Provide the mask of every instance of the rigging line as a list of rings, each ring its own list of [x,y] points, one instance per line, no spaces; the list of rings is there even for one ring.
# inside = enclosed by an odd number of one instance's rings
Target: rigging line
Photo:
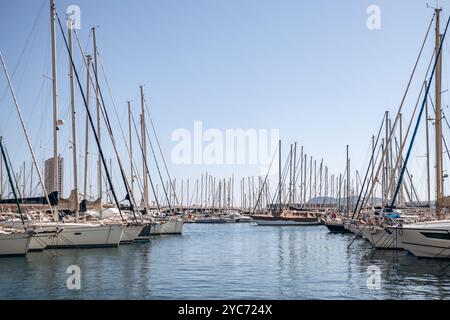
[[[150,137],[147,128],[146,124],[144,129],[149,142],[153,157],[154,158],[158,173],[162,186],[164,193],[169,204],[169,207],[171,211],[172,209],[168,196],[166,188],[165,189],[164,184],[162,176],[159,165],[157,159],[156,154],[154,150],[153,144]],[[180,207],[180,205],[176,196],[176,192],[174,189],[174,193],[177,206]]]
[[[414,66],[413,70],[411,74],[403,97],[398,110],[397,114],[401,113],[408,92],[417,68],[419,62],[423,51],[433,22],[435,17],[435,13],[433,13],[433,15],[429,25],[421,47]],[[386,142],[386,145],[389,145],[391,141],[393,132],[395,131],[397,123],[399,118],[397,117],[396,116],[389,136]],[[382,165],[383,160],[382,162],[381,160],[380,163],[377,168],[377,170],[375,176],[379,177],[378,176],[380,172]],[[374,185],[373,182],[369,193],[371,194],[373,191]],[[383,155],[382,153],[382,159],[383,159],[386,153],[385,151]],[[362,207],[365,207],[366,203],[363,203]]]
[[[171,188],[177,203],[178,203],[178,199],[176,194],[168,168],[160,143],[156,129],[151,115],[150,108],[148,107],[146,99],[144,99],[144,104],[146,109],[149,116],[150,123],[156,140],[159,151],[161,155],[166,172],[167,175],[169,179],[170,186]]]
[[[193,190],[191,198],[190,196],[190,201],[188,198],[188,206],[192,206],[193,205],[193,201],[195,193],[197,192],[198,186],[196,183],[194,186],[194,190]]]
[[[30,59],[31,59],[31,55],[26,55],[28,56],[21,57],[21,61],[18,62],[14,71],[13,79],[16,83],[15,88],[16,86],[16,91],[20,91],[29,63]],[[0,132],[9,132],[10,130],[11,121],[10,121],[13,114],[13,110],[11,110],[6,114],[4,116],[4,128],[0,128]],[[20,153],[20,149],[17,145],[17,148],[10,150],[12,154],[16,157]],[[15,72],[19,70],[19,64],[22,66],[23,72],[20,76]],[[27,45],[28,47],[27,51],[32,53],[34,41],[31,45]],[[6,86],[4,94],[6,94],[7,87]],[[30,116],[34,112],[29,112]],[[27,123],[30,119],[26,119]],[[41,93],[39,91],[38,95]],[[3,99],[3,96],[0,100]],[[44,80],[46,79],[41,79]]]
[[[360,183],[362,188],[362,182],[361,177],[358,171],[357,172],[357,182],[359,182],[359,185]]]
[[[108,79],[107,79],[105,70],[104,70],[102,62],[100,61],[101,66],[105,80],[112,102],[116,116],[119,121],[119,126],[121,130],[123,139],[125,140],[125,144],[128,154],[131,158],[131,152],[125,139],[122,126],[120,124],[120,119],[118,116],[117,107],[116,109],[115,101],[112,95],[112,92],[109,85]],[[86,56],[85,52],[82,47],[76,30],[74,30],[75,36],[78,46],[79,49],[83,58],[84,64],[87,65]],[[140,181],[140,177],[136,171],[134,172],[138,180],[138,185],[141,192],[142,194],[142,185],[141,187],[142,182]],[[90,75],[90,80],[91,85],[96,93],[96,94],[101,95],[97,91],[94,85],[94,83],[91,73]],[[133,194],[130,192],[129,193],[133,199],[136,207],[137,203],[135,199]],[[135,165],[134,159],[131,159],[133,163],[134,165],[135,166],[132,168],[136,168],[136,163]],[[92,28],[88,36],[90,37],[92,33]],[[100,58],[98,50],[97,49],[97,54]]]
[[[324,184],[323,187],[324,188],[323,193],[324,191],[323,196],[321,192],[322,201],[321,206],[324,207],[328,200],[328,189],[329,185],[328,184],[327,186],[325,181],[322,183]],[[329,172],[327,173],[324,172],[323,174],[323,180],[325,180],[326,180],[325,178],[329,177],[330,173]],[[324,171],[328,168],[326,167],[328,166],[324,165]]]
[[[412,180],[412,176],[410,173],[408,167],[406,170],[406,173],[410,183],[412,191],[413,192],[415,197],[416,197],[417,202],[421,205],[422,205],[422,202],[420,200],[415,187]],[[397,153],[399,150],[399,145],[396,137],[394,137],[394,140]],[[412,201],[412,196],[411,199]]]
[[[443,140],[446,150],[446,152],[450,160],[450,152],[446,141],[444,136],[443,134],[442,139]],[[442,109],[441,111],[443,116],[441,117],[445,120],[445,124],[446,122],[448,128],[450,129],[450,125]],[[435,112],[435,106],[433,102],[432,98],[429,93],[429,95],[428,96],[434,112]]]
[[[83,100],[86,111],[88,115],[89,121],[93,130],[94,135],[105,170],[115,202],[118,208],[120,216],[124,220],[117,196],[114,189],[108,168],[108,164],[106,162],[100,143],[98,135],[95,129],[94,123],[89,109],[87,103],[86,97],[82,86],[80,81],[79,76],[74,63],[72,55],[70,51],[64,31],[58,14],[55,9],[55,14],[63,37],[66,48],[68,52],[71,64],[72,64],[77,81]]]
[[[300,175],[301,173],[302,175],[302,170],[299,170],[296,174],[296,176],[294,178],[294,182],[293,184],[295,189],[297,189],[297,182]],[[295,168],[299,169],[298,168],[302,166],[299,166],[299,165],[303,159],[301,158],[303,157],[299,157],[299,159],[295,165]],[[302,169],[301,167],[300,169]],[[300,183],[302,183],[301,181]],[[295,196],[295,193],[294,194]]]
[[[19,182],[18,182],[21,178],[20,174],[19,173],[19,177],[14,174],[13,175],[14,180],[13,178],[15,184],[15,188],[17,188],[18,195],[20,198],[21,200],[23,197],[21,191],[20,192]],[[9,154],[8,150],[5,150],[8,163],[11,168],[13,168],[11,160]],[[15,195],[15,192],[14,193]]]
[[[361,190],[360,192],[352,215],[352,219],[354,218],[357,211],[358,211],[358,207],[360,203],[364,188],[365,188],[366,182],[368,178],[369,173],[372,168],[372,176],[373,174],[373,164],[375,153],[373,149],[373,151],[365,174],[364,181],[361,186]],[[383,115],[383,119],[379,128],[375,144],[376,147],[378,145],[381,134],[384,124],[384,117]],[[361,205],[360,211],[362,210],[362,206]]]
[[[401,173],[391,204],[391,207],[393,207],[400,188],[401,184],[412,149],[418,130],[420,122],[422,116],[429,92],[431,86],[431,82],[435,74],[436,67],[439,60],[440,59],[436,59],[433,68],[427,87],[424,97],[421,109],[420,110],[414,131],[411,140],[410,144]],[[450,17],[449,17],[445,28],[439,48],[438,53],[437,51],[436,57],[440,57],[442,49],[443,43],[445,39],[450,21]]]
[[[122,134],[122,138],[125,144],[126,149],[129,157],[131,158],[131,151],[128,145],[122,125],[120,119],[112,92],[102,61],[100,58],[100,54],[97,49],[97,54],[99,58],[100,62],[100,65],[110,97],[116,117],[118,121],[121,134]],[[136,205],[136,202],[134,198],[134,196],[131,191],[131,188],[128,183],[128,180],[124,178],[127,182],[126,181],[127,187],[127,191],[130,197],[130,202],[133,201]],[[121,166],[122,175],[126,176],[125,175],[123,168],[123,166]],[[100,95],[102,99],[103,104],[104,103],[103,98],[101,93],[100,91]],[[108,124],[109,122],[109,116],[108,118]]]
[[[261,196],[268,179],[268,176],[270,172],[272,166],[276,155],[278,151],[278,144],[277,146],[273,156],[270,164],[266,175],[264,181],[260,190],[256,204],[253,210],[253,214],[254,214],[259,203],[261,198]]]
[[[273,196],[271,202],[272,204],[275,203],[277,198],[278,198],[278,193],[279,195],[281,185],[284,181],[285,172],[287,171],[287,161],[286,161],[281,172],[281,181],[277,181],[277,188],[276,188]],[[278,168],[279,171],[282,168]],[[278,151],[279,153],[279,149],[277,149]],[[282,204],[277,204],[280,205]]]
[[[23,132],[25,136],[29,150],[31,154],[37,173],[43,189],[46,200],[50,208],[50,212],[52,213],[55,218],[59,215],[58,211],[55,212],[52,206],[41,174],[38,165],[32,145],[29,136],[28,132],[25,125],[21,110],[18,103],[7,69],[5,61],[4,61],[2,52],[0,50],[0,58],[2,65],[8,84],[15,107],[19,117]]]
[[[93,62],[91,62],[91,65],[94,70],[94,74],[99,94],[101,101],[101,108],[102,114],[110,136],[117,159],[119,167],[127,195],[126,199],[129,201],[134,218],[136,218],[136,216],[134,208],[136,204],[135,203],[133,195],[131,193],[131,189],[128,183],[125,172],[123,166],[122,161],[118,152],[116,142],[113,134],[111,125],[108,114],[106,110],[106,107],[101,89],[99,85],[98,78],[97,74],[98,70],[96,70]]]
[[[380,152],[382,152],[382,146],[380,145],[377,149],[378,149],[376,152],[376,156],[374,160],[374,164],[378,162],[378,159],[380,155]],[[363,202],[368,196],[369,198],[369,192],[368,194],[369,188],[369,184],[368,182],[365,188],[363,199]],[[371,171],[371,176],[373,176],[374,171],[373,167]],[[375,177],[374,175],[374,177],[378,183],[378,177]],[[360,213],[360,211],[356,217],[359,218]],[[375,192],[374,194],[374,198],[373,196],[372,199],[373,201],[375,197]],[[373,207],[373,202],[372,205]],[[374,147],[376,148],[376,146]]]
[[[41,15],[42,15],[43,9],[47,1],[43,0],[41,6],[35,19],[30,32],[27,38],[24,46],[20,54],[19,59],[14,68],[13,72],[10,79],[14,80],[15,76],[15,75],[22,60],[24,56],[26,50],[36,27]],[[0,101],[3,100],[7,92],[8,88],[6,87],[4,90],[0,99]]]
[[[417,111],[425,86],[426,85],[422,85],[420,91],[415,104],[413,112],[406,131],[405,136],[401,144],[399,153],[403,154],[403,150],[406,144],[406,140],[410,133],[411,127],[413,123],[414,117]],[[387,190],[387,194],[390,194],[392,190],[393,186],[393,180],[394,174],[399,166],[400,165],[398,157],[395,162],[395,165],[391,174],[387,176],[388,180]],[[424,82],[425,82],[428,76],[430,69],[432,65],[433,59],[435,55],[433,53],[424,78]],[[393,135],[394,129],[392,129],[391,134],[391,138]],[[397,121],[399,117],[396,117]],[[390,144],[386,144],[387,147]]]
[[[287,191],[284,199],[284,203],[286,203],[288,198],[289,198],[289,190],[288,193]],[[297,179],[299,175],[299,172],[298,174],[297,172],[296,177],[294,177],[294,186],[296,185]],[[296,163],[297,168],[301,160],[300,158]],[[291,155],[290,157],[289,155],[287,162],[288,160],[288,164],[290,161]],[[286,180],[287,178],[287,171],[286,173]],[[291,182],[288,183],[291,184]]]
[[[339,178],[340,176],[339,183],[336,188],[336,203],[335,203],[338,207],[338,211],[340,211],[341,194],[343,185],[344,183],[345,177],[347,170],[348,166],[348,162],[346,160],[346,165],[342,175],[342,178],[340,172]],[[309,185],[305,186],[308,187],[309,187]]]
[[[150,182],[150,183],[155,200],[159,213],[161,213],[161,207],[159,201],[156,194],[152,178],[151,179],[150,173],[147,162],[146,157],[143,157],[143,161],[146,168],[147,175]],[[141,140],[139,136],[135,120],[133,114],[131,114],[131,116],[133,124],[137,138],[142,155],[144,151],[143,148]],[[149,208],[149,204],[147,202],[146,204],[147,208]],[[142,198],[145,200],[146,196]]]
[[[280,193],[282,197],[282,193],[285,185],[286,178],[287,180],[289,161],[289,156],[286,160],[284,167],[282,171],[282,176],[281,183],[278,182],[277,184],[278,186],[274,196],[274,198],[272,202],[276,202],[276,198],[280,198]],[[285,204],[285,200],[284,202],[283,200],[281,204],[279,204],[280,206]]]
[[[10,163],[8,164],[7,158],[5,155],[4,145],[3,141],[3,137],[0,137],[0,147],[3,159],[4,159],[6,169],[9,180],[15,200],[16,204],[18,210],[20,215],[21,221],[25,230],[26,232],[27,230],[24,220],[23,215],[23,214],[15,188],[12,180],[10,169]]]

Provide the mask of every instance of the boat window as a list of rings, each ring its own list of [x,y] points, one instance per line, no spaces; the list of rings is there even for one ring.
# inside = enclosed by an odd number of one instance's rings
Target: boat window
[[[425,232],[421,232],[421,234],[428,238],[439,239],[450,240],[450,234],[448,233],[437,233]]]

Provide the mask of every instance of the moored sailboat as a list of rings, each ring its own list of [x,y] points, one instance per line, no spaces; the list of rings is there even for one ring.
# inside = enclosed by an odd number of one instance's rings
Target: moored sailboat
[[[30,231],[19,230],[15,229],[8,229],[0,228],[0,257],[13,256],[22,256],[27,254],[30,242],[32,237],[34,233]]]

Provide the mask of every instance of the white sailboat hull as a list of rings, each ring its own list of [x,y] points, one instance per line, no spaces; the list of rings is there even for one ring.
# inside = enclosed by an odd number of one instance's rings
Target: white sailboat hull
[[[32,228],[36,232],[32,236],[29,244],[28,251],[41,251],[45,249],[47,245],[42,239],[52,235],[56,234],[57,230],[56,226],[52,227],[47,227],[43,228],[37,227],[33,224],[28,224],[28,226]],[[24,232],[25,230],[20,220],[15,219],[13,220],[1,221],[0,225],[8,227],[11,227]]]
[[[151,224],[150,231],[150,235],[159,235],[161,234],[162,224],[161,222],[152,222]]]
[[[361,231],[362,226],[357,225],[352,223],[344,223],[344,228],[349,231],[360,237],[365,238],[365,237]]]
[[[0,257],[11,256],[19,256],[26,255],[29,245],[31,239],[31,235],[27,232],[21,232],[17,233],[7,234],[0,233]]]
[[[46,249],[47,245],[46,241],[43,240],[51,236],[55,236],[57,232],[55,228],[55,231],[40,231],[35,234],[31,238],[28,250],[31,251],[41,251],[45,249]]]
[[[168,221],[152,223],[151,226],[150,234],[153,235],[159,235],[182,234],[183,227],[184,225],[184,221],[180,220],[170,220]]]
[[[141,231],[135,239],[135,241],[148,241],[150,240],[151,228],[151,223],[145,223]]]
[[[169,221],[162,225],[161,228],[161,234],[181,234],[183,229],[184,221],[180,220],[169,220]]]
[[[362,237],[366,239],[371,243],[374,248],[379,249],[404,249],[400,238],[398,234],[398,228],[391,228],[385,229],[381,227],[377,226],[366,226],[361,228],[361,233]]]
[[[123,232],[123,227],[118,224],[101,225],[79,224],[74,223],[72,224],[60,224],[61,232],[55,234],[40,238],[45,244],[47,249],[81,248],[100,247],[116,247],[119,245]]]
[[[135,226],[132,225],[128,226],[124,226],[122,236],[120,242],[123,243],[130,243],[134,241],[138,237],[142,230],[143,230],[144,226],[141,226],[137,225]]]

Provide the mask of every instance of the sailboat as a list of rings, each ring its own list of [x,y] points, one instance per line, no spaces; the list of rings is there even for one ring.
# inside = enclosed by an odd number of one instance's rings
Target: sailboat
[[[450,258],[450,220],[437,220],[407,225],[400,227],[400,239],[404,248],[418,257],[437,258]],[[440,35],[440,14],[442,9],[438,8],[436,10],[436,58],[434,69],[436,70],[435,85],[435,120],[436,142],[435,148],[436,154],[436,213],[438,217],[442,217],[444,210],[450,208],[450,197],[443,196],[443,161],[442,156],[443,152],[442,145],[442,123],[441,96],[442,58],[442,48],[450,21],[450,18],[447,22],[444,33]]]
[[[184,224],[184,220],[176,216],[169,216],[163,213],[155,191],[154,185],[150,174],[147,157],[147,141],[149,143],[158,172],[159,176],[162,182],[162,178],[154,148],[147,130],[146,121],[146,103],[144,95],[144,87],[140,85],[140,94],[141,110],[140,119],[141,131],[139,136],[139,134],[131,112],[130,104],[128,102],[130,147],[132,144],[131,136],[131,123],[133,123],[142,157],[142,200],[141,205],[143,214],[142,217],[147,225],[142,230],[138,237],[138,240],[146,240],[152,235],[167,235],[182,234]],[[153,193],[158,211],[154,212],[150,210],[149,197],[149,181]],[[168,205],[172,213],[170,200],[167,195],[167,191],[163,186]],[[133,164],[132,148],[130,148],[130,163]],[[134,166],[131,166],[131,176],[134,176]],[[155,135],[157,140],[156,131],[153,126],[153,122],[151,122]],[[166,166],[165,168],[170,180],[170,177]],[[173,187],[171,182],[170,184],[171,192]],[[164,157],[160,149],[160,151],[164,162]]]
[[[388,241],[386,241],[388,248],[403,248],[418,257],[435,258],[450,258],[450,220],[436,220],[422,222],[402,224],[395,226],[387,227],[382,231],[376,230],[375,234],[379,233],[378,237],[389,234]],[[450,197],[443,196],[443,165],[442,156],[443,152],[442,143],[443,138],[442,131],[442,114],[441,103],[442,51],[443,43],[445,39],[450,21],[449,17],[443,34],[440,33],[440,20],[441,8],[435,8],[436,25],[435,44],[435,60],[430,79],[426,87],[424,98],[417,121],[414,133],[412,137],[406,157],[402,166],[402,170],[392,202],[392,208],[399,190],[411,152],[417,130],[427,99],[433,77],[435,81],[435,127],[436,177],[436,216],[441,219],[444,215],[444,211],[450,208]]]
[[[148,223],[144,221],[134,219],[132,212],[126,211],[122,211],[123,215],[124,215],[122,220],[119,209],[112,207],[107,207],[109,208],[104,208],[98,211],[88,211],[84,212],[84,220],[85,220],[91,223],[100,222],[106,225],[115,224],[121,224],[123,231],[120,243],[124,244],[134,242],[141,234],[141,233]]]
[[[82,223],[67,221],[60,221],[57,206],[53,207],[48,195],[45,185],[30,142],[29,135],[26,129],[18,102],[17,101],[5,64],[2,57],[3,67],[15,105],[33,160],[42,187],[46,198],[46,202],[50,207],[50,211],[53,215],[53,221],[28,221],[23,227],[28,229],[41,230],[47,234],[42,234],[35,240],[45,248],[68,248],[91,247],[118,246],[122,236],[123,229],[121,224],[115,224],[105,225],[101,223]],[[50,0],[50,11],[52,43],[53,97],[53,107],[54,119],[57,119],[56,86],[56,60],[55,27],[55,8],[54,1]],[[57,120],[53,124],[54,141],[55,163],[58,163],[57,142]],[[57,182],[58,175],[58,166],[54,165],[54,177]],[[70,51],[71,71],[75,69]],[[55,189],[58,184],[58,182],[54,184]],[[70,50],[66,41],[66,47]]]
[[[297,210],[285,209],[282,202],[282,176],[281,153],[281,140],[279,140],[278,152],[279,158],[279,170],[278,193],[278,204],[271,207],[271,214],[255,214],[251,215],[251,217],[257,225],[264,226],[296,226],[317,225],[322,224],[318,217],[316,213],[312,212],[309,210]]]
[[[11,256],[22,256],[27,254],[30,242],[32,237],[34,233],[30,231],[27,231],[15,229],[8,229],[1,227],[0,230],[0,257]]]
[[[335,219],[327,220],[325,221],[325,225],[330,232],[333,233],[350,233],[351,231],[346,228],[345,227],[345,220],[344,220],[341,218],[336,217]]]
[[[350,233],[351,231],[344,226],[348,219],[349,218],[342,215],[340,216],[337,215],[336,212],[332,212],[331,217],[326,217],[329,218],[325,220],[325,225],[331,233]],[[349,149],[347,144],[347,155],[346,160],[347,164],[346,166],[347,180],[346,178],[347,184],[347,213],[350,212],[350,170]],[[340,191],[339,192],[339,200],[340,198]],[[340,185],[338,189],[340,190]],[[340,208],[337,209],[340,210]]]
[[[29,245],[34,232],[26,230],[25,228],[20,229],[12,228],[6,228],[0,225],[0,257],[9,256],[14,256],[25,255],[28,251]],[[3,145],[3,139],[4,138],[0,137],[0,143],[1,155],[5,162],[6,167],[11,187],[15,196],[17,206],[23,222],[23,217],[19,202],[17,200],[17,196],[14,184],[12,182],[12,178],[9,166]],[[0,51],[0,56],[3,63],[3,58]]]

